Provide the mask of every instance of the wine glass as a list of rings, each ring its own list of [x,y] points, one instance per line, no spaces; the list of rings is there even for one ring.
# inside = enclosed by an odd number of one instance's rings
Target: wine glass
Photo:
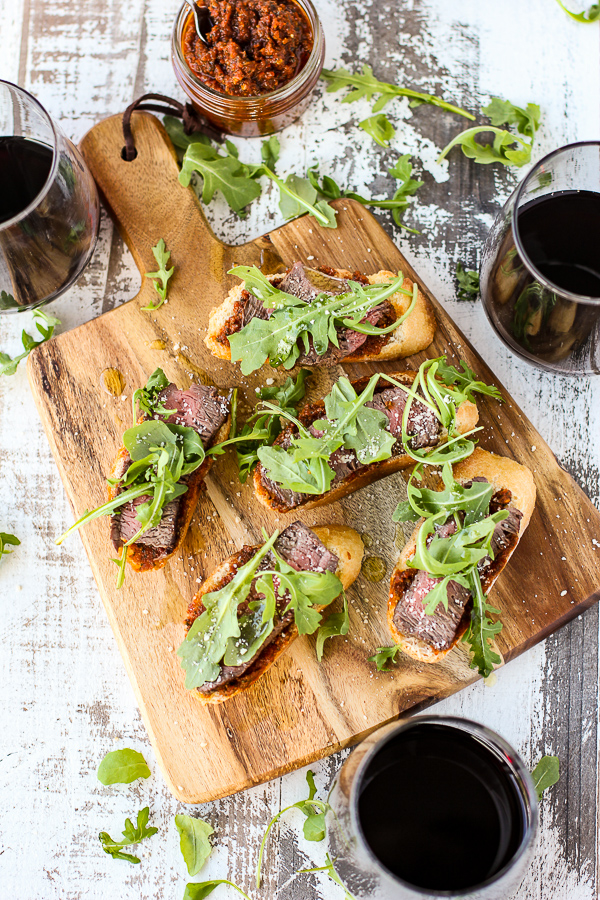
[[[483,248],[480,278],[483,306],[492,326],[503,342],[521,358],[542,369],[568,375],[594,374],[600,372],[600,184],[600,142],[590,141],[571,144],[556,150],[539,161],[515,190],[496,219]]]
[[[21,88],[7,81],[0,81],[0,313],[37,307],[52,300],[69,288],[80,275],[93,253],[99,226],[99,202],[95,183],[78,150],[66,137],[35,98]]]
[[[340,880],[354,900],[434,900],[456,898],[467,900],[506,900],[517,889],[532,859],[538,828],[538,803],[532,776],[518,755],[503,738],[484,726],[462,718],[439,716],[414,716],[375,731],[353,751],[340,770],[330,794],[327,827],[329,857]]]

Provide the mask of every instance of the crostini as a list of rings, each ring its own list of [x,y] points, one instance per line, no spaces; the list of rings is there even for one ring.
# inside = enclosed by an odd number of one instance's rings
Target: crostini
[[[219,703],[250,687],[263,674],[300,634],[313,634],[321,624],[321,611],[353,583],[360,571],[363,554],[363,544],[357,531],[342,525],[321,526],[311,529],[299,522],[294,522],[281,532],[275,532],[264,545],[246,546],[222,563],[206,580],[190,605],[186,622],[188,632],[178,651],[186,676],[186,686],[204,703]]]
[[[436,319],[430,302],[409,278],[384,270],[371,275],[326,267],[312,269],[297,261],[285,273],[265,276],[256,268],[239,267],[231,271],[243,280],[232,289],[221,305],[210,312],[206,345],[217,358],[241,362],[242,374],[250,374],[268,360],[272,366],[290,368],[295,364],[331,366],[341,362],[366,362],[404,358],[428,347],[435,335]]]
[[[230,401],[213,386],[194,384],[187,390],[181,390],[158,369],[152,374],[145,387],[135,392],[133,403],[135,425],[127,430],[108,479],[108,502],[81,517],[56,543],[60,542],[73,530],[102,515],[111,515],[111,541],[120,558],[117,587],[123,583],[126,561],[137,571],[158,570],[175,554],[185,539],[207,473],[212,463],[210,449],[227,439],[231,426]]]
[[[528,524],[535,505],[536,490],[531,470],[515,461],[477,448],[470,457],[454,465],[453,472],[447,471],[436,503],[436,493],[409,483],[409,501],[403,504],[404,512],[410,512],[409,507],[430,514],[420,520],[402,552],[391,578],[388,608],[388,623],[393,639],[407,655],[423,663],[437,663],[465,636],[473,651],[473,664],[486,676],[500,659],[490,647],[489,641],[501,628],[500,622],[489,619],[488,614],[500,612],[487,605],[486,597],[515,550]]]
[[[434,453],[449,453],[448,458],[460,459],[471,452],[475,446],[464,437],[474,430],[478,420],[478,409],[472,399],[477,390],[496,397],[495,389],[466,378],[442,358],[424,362],[418,371],[365,376],[351,383],[344,377],[340,378],[330,393],[322,400],[305,405],[294,420],[288,423],[271,447],[263,447],[256,451],[260,460],[253,473],[255,496],[264,505],[281,513],[302,507],[309,508],[332,502],[422,459],[435,462]]]

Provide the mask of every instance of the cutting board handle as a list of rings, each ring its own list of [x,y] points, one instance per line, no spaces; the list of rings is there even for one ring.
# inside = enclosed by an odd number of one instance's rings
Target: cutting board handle
[[[216,249],[222,250],[224,245],[217,239],[203,214],[192,188],[184,188],[178,181],[179,169],[174,149],[162,125],[154,115],[137,111],[132,114],[131,122],[137,153],[135,160],[127,161],[122,158],[124,142],[121,115],[110,117],[96,125],[81,139],[80,148],[96,182],[105,204],[116,221],[141,273],[156,270],[152,249],[162,237],[172,254],[171,260],[176,264],[184,258],[182,254],[194,253],[210,270]]]

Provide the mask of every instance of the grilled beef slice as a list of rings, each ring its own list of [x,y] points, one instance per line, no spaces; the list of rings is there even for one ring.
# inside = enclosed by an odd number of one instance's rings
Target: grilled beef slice
[[[417,570],[416,574],[409,569],[400,573],[395,586],[401,596],[393,615],[394,626],[402,633],[415,636],[437,650],[445,650],[451,647],[466,607],[471,597],[470,592],[457,582],[450,581],[447,588],[448,600],[448,611],[441,602],[432,615],[426,615],[424,607],[428,594],[443,579],[434,577],[422,570]],[[509,517],[496,525],[492,537],[491,546],[494,557],[511,546],[518,537],[522,512],[508,505],[511,500],[511,492],[503,489],[494,495],[490,503],[490,512],[508,508]],[[456,523],[451,519],[436,528],[436,536],[442,539],[456,533]],[[482,579],[494,561],[488,555],[477,564]],[[471,481],[484,482],[488,480],[483,477],[476,477]],[[432,542],[433,534],[426,543]]]
[[[158,401],[168,410],[177,410],[172,415],[165,419],[168,423],[191,427],[198,433],[205,448],[209,446],[217,432],[226,420],[228,415],[228,405],[214,386],[193,384],[188,390],[180,390],[174,384],[170,384],[159,394]],[[182,497],[169,502],[164,508],[159,525],[147,531],[135,542],[162,552],[161,556],[167,555],[176,545],[178,530],[178,520]],[[111,538],[117,551],[140,530],[141,525],[136,516],[136,508],[150,499],[148,495],[144,495],[126,504],[111,517]],[[132,460],[126,456],[114,477],[123,477]]]
[[[288,526],[279,536],[274,546],[278,554],[292,567],[298,571],[317,572],[329,571],[335,574],[339,561],[338,557],[329,551],[312,530],[298,521]],[[202,694],[209,694],[244,674],[252,665],[260,655],[294,620],[293,611],[283,613],[289,598],[287,594],[277,600],[276,614],[273,630],[254,656],[249,661],[238,666],[222,666],[219,678],[213,682],[207,682],[198,689]],[[238,609],[238,617],[247,613],[249,602],[263,599],[263,595],[258,593],[253,584],[248,598]],[[262,572],[273,567],[274,557],[270,552],[262,562],[256,574],[255,582]],[[192,625],[193,618],[186,623]]]
[[[398,387],[384,389],[375,393],[373,401],[369,401],[365,405],[383,412],[388,417],[389,425],[385,427],[398,439],[392,451],[393,455],[404,453],[401,442],[401,423],[407,395]],[[412,437],[410,442],[413,449],[435,445],[439,441],[440,426],[436,417],[424,404],[414,401],[411,406],[408,417],[407,430]],[[350,475],[366,467],[358,459],[354,450],[340,448],[329,457],[329,464],[336,474],[330,486],[334,487]],[[262,468],[261,473],[262,484],[280,504],[291,510],[307,499],[310,495],[289,490],[271,480]],[[285,449],[289,448],[295,429],[286,431],[278,445]],[[311,424],[308,428],[314,436],[322,434]],[[324,413],[320,412],[314,419],[323,418]]]

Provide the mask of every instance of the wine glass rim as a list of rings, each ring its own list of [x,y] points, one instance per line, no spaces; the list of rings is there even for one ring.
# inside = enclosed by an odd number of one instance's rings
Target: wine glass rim
[[[508,742],[490,728],[467,718],[441,715],[417,715],[402,719],[378,741],[372,745],[360,762],[354,779],[350,812],[353,829],[358,838],[362,850],[376,867],[395,883],[411,890],[416,896],[447,898],[471,897],[474,891],[479,891],[500,881],[528,850],[536,835],[539,812],[536,793],[531,773],[520,756]],[[373,758],[385,745],[402,731],[420,724],[434,724],[456,729],[470,734],[486,745],[491,753],[502,753],[510,759],[511,765],[517,775],[528,786],[528,813],[525,818],[523,835],[518,848],[508,862],[492,876],[479,884],[458,891],[452,890],[448,891],[422,888],[406,881],[388,869],[374,853],[365,838],[358,813],[359,789],[366,771]]]
[[[50,189],[55,179],[58,166],[58,137],[55,125],[50,115],[38,100],[28,91],[16,84],[4,79],[0,79],[0,88],[7,87],[26,97],[39,111],[46,120],[51,130],[53,143],[51,148],[53,156],[51,167],[43,186],[26,207],[13,217],[0,223],[0,231],[16,224],[31,214],[44,198]]]
[[[521,259],[543,287],[573,302],[594,305],[600,305],[600,297],[595,297],[574,293],[554,283],[542,274],[530,258],[522,243],[518,222],[518,216],[519,206],[526,187],[543,166],[556,157],[575,148],[586,147],[597,147],[600,151],[600,140],[588,140],[571,143],[558,148],[547,154],[535,164],[519,185],[516,191],[514,203],[511,210],[512,230],[516,249]]]

